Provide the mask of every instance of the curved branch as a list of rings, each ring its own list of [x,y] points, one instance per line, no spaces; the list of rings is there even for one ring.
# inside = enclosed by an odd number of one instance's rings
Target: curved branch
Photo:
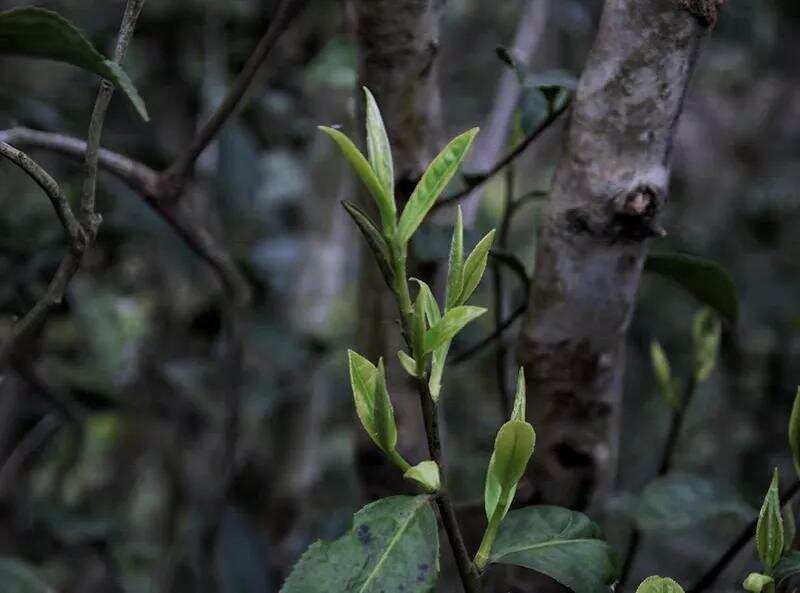
[[[78,160],[84,159],[86,152],[86,142],[82,139],[60,134],[39,131],[22,127],[17,127],[0,131],[0,142],[5,142],[16,147],[28,149],[42,149]],[[140,162],[118,153],[100,147],[98,154],[98,163],[99,167],[114,175],[136,191],[145,194],[156,194],[158,172]]]
[[[514,148],[496,163],[486,172],[482,174],[472,181],[468,187],[450,196],[443,198],[436,203],[433,208],[436,209],[450,205],[460,201],[467,197],[478,187],[484,184],[510,164],[526,150],[531,143],[535,140],[555,122],[569,107],[571,101],[565,101],[563,104],[549,114],[547,118],[543,121]]]
[[[193,170],[196,160],[210,143],[233,113],[251,86],[257,74],[281,36],[293,19],[305,5],[306,0],[282,0],[265,33],[252,53],[225,98],[205,124],[198,130],[190,144],[168,169],[162,175],[161,181],[164,191],[168,196],[177,197],[182,191]]]
[[[14,163],[39,185],[49,198],[64,228],[73,251],[78,252],[82,250],[85,239],[81,225],[73,213],[66,197],[57,182],[39,165],[23,152],[0,140],[0,155]]]

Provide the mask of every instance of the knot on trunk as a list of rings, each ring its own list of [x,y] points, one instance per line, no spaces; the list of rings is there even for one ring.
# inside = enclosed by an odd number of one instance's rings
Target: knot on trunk
[[[719,16],[719,12],[726,0],[678,0],[680,7],[688,11],[700,20],[704,26],[713,29],[717,22]]]
[[[600,217],[595,213],[595,220],[586,208],[571,208],[564,213],[565,227],[568,232],[574,234],[586,234],[609,243],[628,242],[639,242],[654,236],[665,236],[666,232],[657,223],[656,219],[662,200],[660,191],[652,185],[642,184],[629,191],[622,193],[607,201],[605,210]]]

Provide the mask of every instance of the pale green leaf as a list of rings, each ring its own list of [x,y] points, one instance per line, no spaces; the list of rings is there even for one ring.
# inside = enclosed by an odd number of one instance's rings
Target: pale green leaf
[[[721,323],[711,309],[705,308],[697,313],[693,320],[693,337],[695,368],[695,377],[701,382],[706,380],[710,375],[716,364],[721,336]]]
[[[375,440],[376,444],[386,453],[390,453],[394,451],[397,443],[397,430],[395,421],[393,408],[387,388],[385,372],[383,361],[384,360],[380,359],[377,367],[377,371],[375,383],[374,404],[374,424],[377,440]]]
[[[658,341],[655,340],[651,342],[650,356],[651,354],[651,364],[659,393],[668,405],[676,410],[681,402],[677,390],[677,382],[672,378],[670,364],[666,354]]]
[[[784,550],[784,537],[783,522],[781,514],[779,495],[779,476],[776,468],[759,514],[756,531],[756,545],[759,557],[766,570],[771,571],[780,560]]]
[[[70,22],[55,12],[35,7],[19,7],[0,13],[0,54],[12,54],[30,57],[54,60],[70,64],[92,72],[114,84],[127,96],[139,114],[145,121],[149,120],[145,104],[127,75],[116,63],[102,55],[81,32]]]
[[[486,312],[484,308],[469,306],[459,306],[450,310],[435,324],[426,332],[424,342],[424,353],[432,352],[451,340],[468,323]]]
[[[457,301],[461,293],[463,285],[463,217],[460,204],[457,209],[456,223],[454,228],[449,255],[446,297],[446,304],[445,309],[448,310],[458,304]]]
[[[518,371],[514,404],[511,416],[511,420],[516,420],[524,422],[526,419],[526,388],[524,372],[524,368],[520,367]]]
[[[413,377],[416,377],[416,361],[409,355],[405,351],[401,350],[398,353],[398,357],[400,361],[401,365],[407,373]]]
[[[464,264],[463,271],[463,281],[462,290],[457,300],[458,305],[466,303],[482,279],[487,263],[488,255],[491,248],[495,231],[493,230],[482,238],[467,258]]]
[[[367,160],[350,139],[344,134],[335,128],[324,126],[318,126],[319,129],[333,139],[358,175],[376,202],[380,215],[384,232],[389,232],[393,228],[395,219],[393,200],[386,195],[382,186]]]
[[[505,517],[513,501],[517,487],[516,485],[504,492],[503,488],[499,481],[494,468],[495,460],[495,454],[493,451],[488,467],[485,482],[484,503],[487,520],[490,520],[494,514],[496,509],[502,498],[504,499],[504,508],[500,517]]]
[[[670,578],[657,576],[649,576],[639,586],[636,591],[636,593],[684,593],[684,590],[677,582]]]
[[[394,290],[394,273],[391,264],[391,259],[388,246],[384,238],[371,219],[362,209],[352,202],[346,201],[342,201],[343,206],[356,224],[364,237],[374,257],[380,268],[385,281],[390,289]]]
[[[441,486],[440,477],[440,473],[438,465],[433,460],[428,460],[419,463],[405,472],[404,478],[414,482],[430,493],[438,492]]]
[[[770,576],[759,573],[750,573],[744,581],[742,585],[745,590],[751,593],[761,593],[772,584],[774,583],[774,579]]]
[[[508,490],[516,485],[522,476],[532,455],[535,444],[535,433],[532,426],[526,422],[512,420],[505,423],[500,429],[496,437],[494,451],[494,463],[490,465],[490,471],[494,474],[502,489]]]
[[[534,506],[511,511],[503,522],[492,548],[490,562],[520,566],[545,574],[576,593],[609,593],[618,573],[616,556],[610,546],[599,538],[600,529],[584,515],[564,508],[549,506]]]
[[[438,402],[441,389],[442,378],[446,360],[449,350],[451,342],[447,341],[438,348],[433,351],[431,369],[429,380],[429,391],[434,402]]]
[[[398,241],[401,245],[407,243],[456,172],[467,153],[479,128],[474,128],[453,139],[436,157],[425,172],[414,190],[400,217],[397,234]]]
[[[401,591],[405,593],[428,593],[434,591],[439,571],[439,550],[437,521],[426,494],[417,497],[394,496],[369,504],[356,513],[352,529],[344,536],[332,542],[317,541],[300,558],[281,589],[281,593],[383,593]]]
[[[789,442],[793,457],[796,471],[800,477],[800,387],[798,387],[790,416],[789,425]]]
[[[375,412],[375,391],[377,380],[377,368],[369,360],[352,350],[348,350],[348,356],[350,380],[357,414],[364,428],[374,442],[378,442],[374,416]]]
[[[392,155],[388,137],[380,111],[374,97],[367,88],[363,87],[366,99],[366,126],[367,148],[370,165],[382,186],[384,193],[389,199],[389,204],[392,214],[392,219],[396,218],[396,210],[394,198],[394,176]]]
[[[411,278],[411,280],[417,283],[420,291],[419,294],[423,299],[423,304],[428,326],[432,326],[441,319],[441,315],[438,304],[429,285],[423,281],[416,278]]]

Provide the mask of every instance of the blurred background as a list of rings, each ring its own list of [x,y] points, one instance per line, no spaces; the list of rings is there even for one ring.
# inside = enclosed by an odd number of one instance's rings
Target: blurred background
[[[0,558],[64,593],[195,591],[207,572],[205,528],[210,501],[223,473],[215,454],[223,428],[226,384],[221,289],[211,272],[125,184],[103,174],[97,200],[104,219],[97,242],[62,305],[50,315],[31,364],[0,377]],[[190,200],[229,248],[255,291],[245,335],[245,371],[237,468],[212,547],[223,593],[276,592],[298,555],[315,539],[337,537],[349,528],[352,514],[373,496],[363,479],[392,471],[359,453],[360,432],[346,373],[346,348],[362,349],[357,340],[361,239],[339,203],[356,193],[356,183],[335,148],[315,127],[333,122],[355,137],[360,100],[352,9],[345,0],[314,0],[283,35],[245,106],[201,157]],[[677,488],[650,516],[632,578],[665,573],[688,584],[712,563],[757,511],[775,465],[789,484],[794,478],[785,427],[800,374],[800,73],[800,5],[794,0],[732,1],[704,45],[677,133],[671,190],[665,223],[669,236],[654,242],[653,249],[681,249],[722,263],[737,283],[742,310],[738,325],[725,327],[720,364],[689,407],[676,458]],[[273,0],[148,0],[125,64],[153,115],[146,125],[119,96],[113,100],[102,143],[158,169],[166,167],[223,95],[269,23]],[[650,340],[661,340],[680,378],[691,369],[691,319],[701,305],[672,284],[645,275],[630,333],[617,489],[592,515],[623,554],[633,514],[647,512],[646,487],[654,477],[669,422],[669,410],[655,388],[649,361]],[[442,93],[442,125],[448,137],[486,120],[505,67],[494,48],[511,45],[528,1],[449,0],[443,13],[438,72]],[[0,319],[3,334],[40,296],[64,250],[63,232],[38,188],[9,163],[0,163]],[[453,491],[461,508],[482,504],[483,477],[501,412],[498,405],[494,345],[446,372],[444,403],[445,444]],[[79,70],[46,62],[0,57],[0,130],[20,125],[84,137],[97,80]],[[519,58],[531,72],[558,70],[578,76],[593,40],[602,4],[599,0],[536,0],[535,50]],[[113,46],[123,2],[38,1],[70,18],[107,54]],[[560,152],[563,119],[527,150],[514,166],[514,193],[546,188]],[[540,200],[519,210],[510,228],[508,247],[532,273]],[[443,212],[414,241],[414,257],[422,262],[446,260],[453,212]],[[503,175],[489,183],[465,242],[470,245],[498,223],[507,189]],[[81,166],[59,156],[31,151],[73,198],[80,192]],[[736,589],[755,559],[748,548],[717,584],[718,590]],[[453,347],[461,352],[493,331],[491,314],[470,325]],[[513,274],[507,276],[506,310],[525,300]],[[439,591],[459,591],[446,552]],[[489,283],[484,281],[475,302],[493,308]],[[516,326],[502,340],[512,367]],[[674,512],[664,510],[674,500],[691,500]],[[0,0],[0,10],[25,3]],[[392,319],[366,320],[382,329]]]

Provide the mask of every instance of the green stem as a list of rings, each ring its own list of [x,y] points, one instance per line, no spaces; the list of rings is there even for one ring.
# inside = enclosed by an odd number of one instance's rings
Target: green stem
[[[411,470],[411,465],[395,450],[388,453],[387,452],[387,456],[392,463],[405,474],[410,468]]]
[[[498,505],[489,522],[485,531],[479,548],[474,560],[476,567],[479,571],[483,571],[487,563],[502,520],[500,503]]]

